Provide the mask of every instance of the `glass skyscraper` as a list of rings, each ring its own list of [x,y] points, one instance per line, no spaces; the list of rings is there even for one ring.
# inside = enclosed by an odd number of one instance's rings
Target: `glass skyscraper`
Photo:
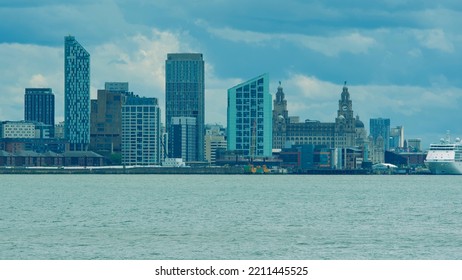
[[[227,127],[228,151],[234,151],[243,156],[252,158],[259,157],[268,157],[272,156],[272,97],[269,91],[269,78],[268,74],[264,74],[227,90],[228,92]]]
[[[172,127],[174,117],[186,117],[195,118],[196,122],[196,133],[190,137],[195,137],[195,141],[188,141],[188,143],[196,142],[196,149],[195,158],[191,161],[202,161],[205,159],[204,152],[205,114],[205,95],[204,72],[204,64],[203,55],[198,53],[176,53],[174,54],[168,54],[166,62],[166,128],[169,134],[168,152],[167,157],[172,157],[174,150],[180,149],[173,146],[179,144],[173,142]]]
[[[54,127],[55,123],[55,97],[53,93],[51,88],[25,88],[24,109],[24,120],[27,121],[41,122],[47,125]]]
[[[65,137],[69,142],[69,149],[79,151],[87,150],[90,140],[90,55],[73,36],[65,36],[65,57],[64,61],[65,73],[65,120],[64,129]]]

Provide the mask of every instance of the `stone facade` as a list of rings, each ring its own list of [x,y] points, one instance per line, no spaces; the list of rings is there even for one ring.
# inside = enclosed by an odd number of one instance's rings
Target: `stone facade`
[[[307,120],[304,122],[294,122],[293,120],[298,118],[289,117],[285,98],[282,86],[279,85],[273,105],[273,149],[281,149],[293,145],[301,145],[305,144],[324,145],[329,148],[344,148],[356,146],[364,136],[364,125],[353,114],[353,108],[348,89],[345,83],[338,104],[337,116],[334,123],[325,123],[318,121]]]

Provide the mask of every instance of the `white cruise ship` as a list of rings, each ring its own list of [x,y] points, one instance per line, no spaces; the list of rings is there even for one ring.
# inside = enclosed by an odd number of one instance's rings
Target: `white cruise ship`
[[[462,175],[462,144],[461,139],[457,138],[455,142],[451,142],[449,136],[445,139],[441,139],[441,144],[431,144],[425,162],[432,174],[453,174]]]

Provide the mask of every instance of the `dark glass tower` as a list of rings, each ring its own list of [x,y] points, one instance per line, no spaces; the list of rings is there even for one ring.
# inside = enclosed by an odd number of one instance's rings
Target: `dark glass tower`
[[[77,151],[87,150],[90,140],[90,54],[77,42],[73,36],[65,36],[65,55],[64,59],[65,75],[65,118],[64,131],[65,137],[69,142],[69,149]]]
[[[197,129],[195,135],[190,137],[195,137],[196,149],[196,158],[190,160],[197,161],[204,161],[204,157],[205,99],[204,70],[204,64],[203,55],[198,53],[179,53],[175,54],[168,54],[166,62],[166,127],[169,133],[168,157],[172,156],[175,149],[174,144],[171,140],[173,138],[171,126],[173,117],[190,117],[196,119],[196,125]]]
[[[41,122],[47,125],[54,127],[55,121],[55,97],[53,93],[51,88],[25,88],[24,109],[24,120],[27,121]]]

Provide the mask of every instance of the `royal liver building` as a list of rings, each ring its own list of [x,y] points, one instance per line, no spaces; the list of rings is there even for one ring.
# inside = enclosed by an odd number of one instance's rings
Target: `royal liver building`
[[[279,85],[273,105],[273,149],[281,149],[293,145],[307,144],[324,145],[329,148],[346,148],[361,145],[366,134],[363,123],[359,119],[359,117],[354,118],[352,103],[348,89],[345,82],[338,104],[337,116],[334,123],[324,123],[319,121],[307,120],[304,122],[300,122],[298,117],[289,117],[285,98],[282,86]]]

